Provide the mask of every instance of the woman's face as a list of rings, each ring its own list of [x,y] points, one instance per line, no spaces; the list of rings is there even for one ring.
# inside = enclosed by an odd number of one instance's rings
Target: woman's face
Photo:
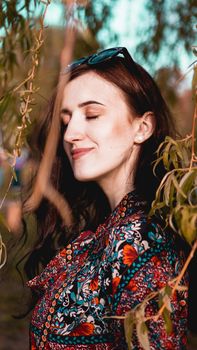
[[[115,191],[114,185],[123,184],[131,173],[136,159],[136,152],[133,152],[134,139],[137,129],[136,119],[132,114],[127,105],[123,94],[120,89],[93,72],[88,72],[71,81],[66,85],[63,96],[61,111],[61,117],[65,126],[64,139],[64,148],[72,167],[75,177],[80,181],[96,181],[105,190],[105,186],[111,186]]]

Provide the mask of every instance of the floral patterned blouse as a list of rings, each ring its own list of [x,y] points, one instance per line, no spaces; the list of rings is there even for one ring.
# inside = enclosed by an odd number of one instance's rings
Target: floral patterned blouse
[[[183,254],[176,248],[174,236],[163,231],[158,223],[148,220],[146,213],[146,203],[140,200],[134,191],[125,196],[108,218],[104,224],[100,225],[95,233],[88,231],[82,232],[79,237],[66,247],[49,263],[41,274],[28,282],[29,286],[40,291],[40,298],[34,309],[30,328],[31,338],[30,349],[79,350],[123,350],[128,349],[124,334],[123,321],[108,317],[116,315],[123,315],[142,301],[152,291],[156,291],[162,288],[168,280],[172,279],[179,273],[184,261]],[[187,291],[178,291],[173,295],[171,316],[173,328],[171,333],[167,335],[162,317],[156,322],[152,320],[147,322],[151,350],[183,350],[187,348],[186,342],[187,318]],[[158,310],[158,300],[149,301],[145,314],[150,316],[156,314]],[[133,341],[134,350],[142,349],[134,332]]]

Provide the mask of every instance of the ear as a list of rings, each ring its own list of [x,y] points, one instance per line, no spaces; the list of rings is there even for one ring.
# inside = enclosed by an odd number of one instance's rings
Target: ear
[[[137,123],[138,121],[138,127],[134,138],[134,142],[138,144],[140,144],[147,140],[153,134],[155,127],[155,118],[153,113],[151,112],[146,112],[142,117],[138,118]]]

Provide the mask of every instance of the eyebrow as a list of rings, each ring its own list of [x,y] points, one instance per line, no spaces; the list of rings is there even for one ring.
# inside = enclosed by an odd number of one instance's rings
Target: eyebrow
[[[105,105],[100,102],[93,100],[89,100],[84,102],[83,102],[78,105],[79,108],[81,108],[91,104],[97,104],[103,106]],[[70,115],[72,114],[70,110],[67,108],[62,108],[61,111],[61,113],[69,114]]]
[[[81,103],[78,105],[80,108],[90,104],[96,104],[104,106],[105,105],[97,101],[91,100],[88,101],[84,101],[86,102]]]

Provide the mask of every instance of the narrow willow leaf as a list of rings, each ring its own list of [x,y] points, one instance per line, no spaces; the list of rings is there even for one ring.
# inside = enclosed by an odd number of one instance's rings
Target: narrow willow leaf
[[[17,181],[18,180],[15,169],[12,167],[11,166],[11,170],[14,180]]]
[[[156,152],[156,153],[158,157],[159,155],[164,147],[164,146],[166,143],[166,141],[163,141],[159,146]]]
[[[156,211],[159,210],[165,206],[165,204],[166,203],[162,202],[157,203],[155,200],[152,204],[152,207],[149,213],[150,217],[151,216],[154,214],[155,214]]]
[[[177,155],[177,151],[178,150],[174,149],[170,152],[170,157],[172,164],[173,162],[173,167],[176,168],[180,167],[179,166],[179,164]]]
[[[171,144],[172,144],[178,148],[178,142],[173,139],[172,137],[168,136],[166,136],[165,140]]]
[[[181,208],[181,210],[180,215],[181,213],[180,219],[177,223],[177,224],[182,235],[190,245],[191,245],[193,241],[197,238],[197,208],[192,208],[189,206],[185,206]],[[193,210],[190,209],[195,209]]]
[[[174,186],[170,186],[169,201],[169,205],[172,209],[173,208],[176,200],[176,193],[177,193],[175,188]]]
[[[158,155],[157,158],[154,162],[153,169],[153,174],[156,176],[157,175],[156,172],[157,167],[162,160],[164,158],[161,156],[159,157]]]
[[[166,306],[163,311],[162,314],[163,319],[164,319],[166,331],[169,335],[172,331],[172,322],[170,317],[170,313],[172,310],[170,298],[169,299],[168,293],[171,293],[171,288],[168,286],[166,286],[164,290],[159,292],[158,299],[158,305],[160,310],[163,305],[165,302]],[[164,296],[163,294],[164,292]]]
[[[186,200],[187,196],[186,195],[182,190],[178,182],[176,177],[173,175],[172,180],[175,187],[178,193],[179,192]]]
[[[182,147],[183,160],[182,160],[181,164],[182,168],[188,168],[190,163],[191,155],[191,145],[185,145],[185,147]]]
[[[187,194],[191,189],[195,180],[197,177],[197,170],[190,170],[192,171],[188,171],[182,178],[179,183],[179,187],[180,187],[182,191],[185,195],[186,196]],[[176,199],[179,204],[183,204],[185,200],[184,201],[185,197],[182,196],[182,193],[177,191]]]
[[[155,195],[155,199],[153,203],[154,203],[152,207],[154,206],[154,208],[156,204],[162,202],[164,202],[162,197],[162,193],[163,187],[164,187],[166,182],[168,178],[171,174],[169,173],[167,173],[163,178],[157,190]],[[164,204],[165,206],[165,203]]]
[[[163,297],[161,291],[160,291],[158,295],[158,303],[159,309],[162,307],[163,303]]]
[[[163,163],[166,170],[169,170],[170,169],[169,156],[169,151],[171,146],[170,142],[165,148],[164,152],[163,153]]]
[[[177,145],[175,149],[175,151],[179,157],[181,159],[179,160],[183,160],[183,154],[180,146],[178,142]]]
[[[165,294],[167,294],[169,296],[173,295],[172,294],[172,287],[171,287],[167,284],[164,289]]]
[[[173,229],[174,231],[179,233],[183,238],[184,236],[182,234],[179,226],[181,221],[181,213],[182,207],[178,205],[177,204],[177,208],[176,206],[171,214],[171,216],[169,221],[170,225]]]
[[[133,312],[129,312],[124,316],[126,316],[124,320],[124,332],[126,340],[128,346],[128,350],[132,350],[133,346],[132,341],[132,337],[134,326],[134,316]]]
[[[173,173],[171,174],[170,175],[166,181],[165,185],[164,186],[164,194],[163,192],[164,200],[166,205],[169,206],[171,202],[171,194],[173,190],[174,192],[174,187],[172,181]]]
[[[168,220],[169,226],[174,230],[172,231],[177,232],[177,228],[175,227],[174,223],[173,219],[174,221],[174,212],[173,212],[169,215]]]
[[[195,187],[189,192],[188,197],[189,204],[193,206],[197,206],[197,186]]]
[[[145,323],[145,322],[138,321],[136,324],[136,331],[138,339],[140,343],[144,350],[151,350],[148,336],[148,329]]]
[[[165,324],[166,331],[168,335],[172,333],[172,328],[173,330],[172,323],[170,316],[170,312],[166,309],[168,308],[165,308],[162,314]]]
[[[166,307],[169,312],[172,312],[172,309],[170,297],[166,294],[163,296],[163,303],[164,303]]]

